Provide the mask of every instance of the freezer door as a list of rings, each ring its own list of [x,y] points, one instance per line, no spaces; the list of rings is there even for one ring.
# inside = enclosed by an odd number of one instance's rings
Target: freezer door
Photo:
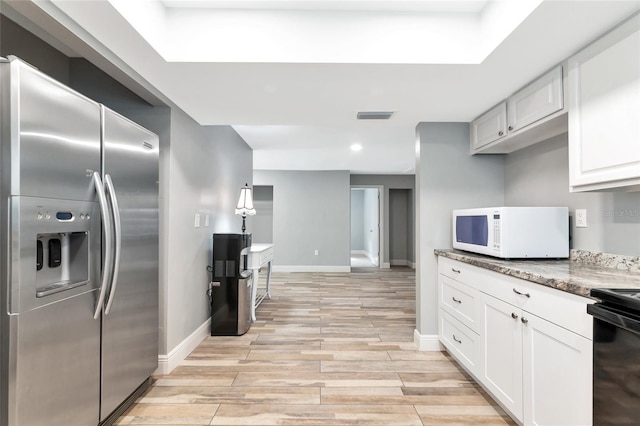
[[[94,200],[92,172],[100,168],[100,108],[98,104],[56,81],[18,59],[14,59],[9,63],[3,64],[3,74],[10,66],[9,81],[9,99],[4,101],[10,116],[10,144],[3,143],[2,178],[10,182],[10,195],[16,195],[73,200]]]
[[[103,313],[102,338],[102,377],[101,420],[105,419],[115,409],[157,368],[159,323],[158,316],[158,150],[159,146],[158,137],[134,123],[103,107],[103,171],[106,182],[108,174],[112,181],[119,209],[121,236],[121,250],[119,254],[119,271],[113,271],[118,281],[111,285],[109,313]]]
[[[92,293],[84,293],[12,317],[17,333],[15,359],[11,361],[15,366],[15,403],[11,405],[8,424],[17,426],[28,425],[68,426],[73,425],[96,425],[98,421],[99,383],[100,322],[93,319],[93,306],[96,296]]]

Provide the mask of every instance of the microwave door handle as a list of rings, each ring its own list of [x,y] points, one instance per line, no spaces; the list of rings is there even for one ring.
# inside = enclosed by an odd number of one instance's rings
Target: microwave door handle
[[[105,315],[109,315],[113,303],[117,286],[118,280],[121,256],[121,246],[122,236],[120,212],[115,190],[110,174],[105,174],[105,184],[111,204],[114,222],[114,233],[115,237],[114,246],[114,254],[111,283],[109,296],[105,310]]]
[[[101,275],[101,282],[99,294],[94,313],[94,319],[99,319],[103,306],[110,275],[108,266],[112,263],[112,246],[111,221],[104,188],[98,172],[94,171],[93,174],[93,181],[99,204],[101,213],[105,246],[105,255],[104,264]]]

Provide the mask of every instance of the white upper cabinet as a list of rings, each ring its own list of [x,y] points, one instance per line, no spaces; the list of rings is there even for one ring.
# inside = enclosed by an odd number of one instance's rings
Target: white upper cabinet
[[[513,132],[523,128],[563,108],[563,104],[562,67],[559,66],[510,97],[508,100],[508,131]]]
[[[567,121],[564,106],[563,73],[562,65],[557,67],[540,77],[514,94],[505,101],[479,117],[471,123],[471,153],[509,153],[535,143],[549,138],[567,131]]]
[[[618,188],[629,189],[640,189],[640,14],[635,16],[576,55],[569,59],[569,152],[570,188],[572,192]]]
[[[506,103],[503,102],[478,118],[472,122],[471,130],[472,146],[472,150],[476,150],[507,135],[507,110]]]

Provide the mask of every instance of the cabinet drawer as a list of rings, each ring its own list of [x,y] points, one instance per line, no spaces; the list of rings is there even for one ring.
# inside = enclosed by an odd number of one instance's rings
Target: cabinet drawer
[[[480,275],[479,273],[480,269],[468,264],[440,256],[438,259],[438,273],[468,285],[477,289]]]
[[[260,253],[259,264],[262,265],[269,261],[273,260],[273,247],[270,248]]]
[[[444,275],[439,275],[440,287],[440,307],[477,333],[479,332],[478,319],[478,291],[462,283],[456,281]]]
[[[587,338],[592,339],[593,332],[592,327],[593,321],[591,316],[586,313],[586,306],[594,301],[589,299],[538,284],[500,274],[496,274],[494,278],[486,282],[482,291],[490,295],[520,308],[525,311],[538,316]]]
[[[478,364],[478,346],[479,338],[476,334],[443,310],[440,311],[440,340],[450,353],[473,374],[477,374]]]

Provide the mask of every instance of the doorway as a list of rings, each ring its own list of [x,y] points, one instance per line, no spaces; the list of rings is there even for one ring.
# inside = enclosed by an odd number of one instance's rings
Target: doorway
[[[380,267],[381,261],[381,229],[380,224],[381,220],[380,207],[381,189],[378,187],[355,187],[351,189],[351,267]]]

